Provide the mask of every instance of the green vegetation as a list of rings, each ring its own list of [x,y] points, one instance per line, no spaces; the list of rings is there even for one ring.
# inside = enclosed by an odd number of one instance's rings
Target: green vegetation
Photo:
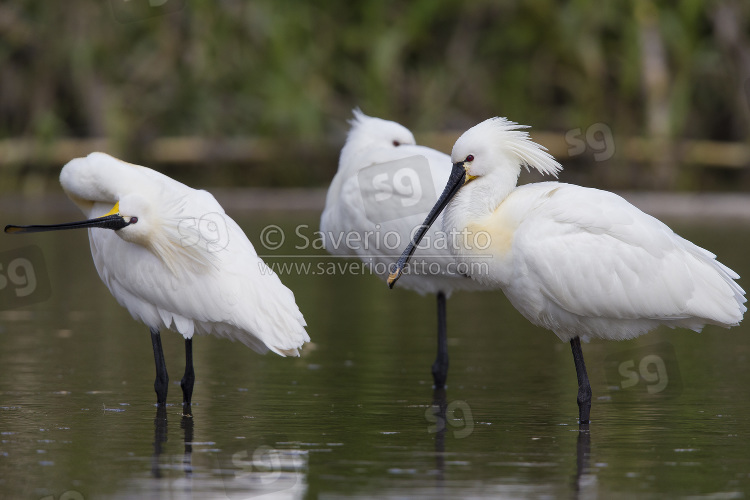
[[[165,1],[131,0],[44,2],[17,0],[0,4],[0,138],[33,138],[47,145],[60,138],[109,137],[116,146],[114,151],[133,161],[145,160],[140,152],[155,138],[182,136],[210,138],[251,137],[273,139],[270,155],[274,162],[298,167],[276,172],[268,166],[268,150],[252,180],[241,174],[246,165],[235,165],[228,177],[247,185],[324,185],[332,174],[351,108],[359,105],[366,113],[400,121],[416,131],[462,130],[489,116],[502,115],[540,130],[564,132],[603,122],[616,137],[644,136],[671,144],[675,139],[690,138],[738,142],[750,138],[750,45],[748,41],[750,3],[738,1],[574,1],[419,0],[404,2],[380,0],[303,2],[288,0]],[[636,183],[642,187],[693,187],[707,179],[684,168],[677,151],[660,148],[652,181]],[[742,173],[717,170],[710,174],[719,188],[739,180]],[[633,179],[620,175],[601,182],[633,186]],[[613,161],[627,162],[619,150]]]

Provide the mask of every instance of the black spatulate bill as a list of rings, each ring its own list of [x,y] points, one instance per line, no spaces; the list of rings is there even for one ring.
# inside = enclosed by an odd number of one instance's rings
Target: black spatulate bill
[[[87,228],[95,227],[116,230],[122,229],[134,222],[126,221],[122,216],[116,215],[112,215],[104,217],[82,221],[48,225],[29,225],[25,226],[9,225],[5,226],[4,232],[9,234],[24,233],[33,233],[60,230]]]
[[[394,284],[400,277],[404,268],[424,236],[434,222],[450,201],[464,184],[466,177],[466,172],[464,168],[464,162],[459,162],[454,164],[446,186],[443,192],[410,243],[405,250],[399,259],[396,265],[396,269],[390,274],[387,281],[389,288],[393,288]]]

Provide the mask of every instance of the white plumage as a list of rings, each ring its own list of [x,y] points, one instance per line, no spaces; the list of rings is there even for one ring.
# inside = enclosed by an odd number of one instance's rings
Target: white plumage
[[[716,260],[714,255],[675,234],[669,227],[610,192],[550,181],[516,187],[522,165],[554,176],[562,167],[514,123],[501,117],[485,121],[466,131],[455,143],[452,153],[453,168],[450,181],[436,207],[443,207],[443,231],[454,230],[486,235],[488,244],[480,249],[466,245],[461,238],[452,249],[455,256],[469,268],[472,279],[489,286],[500,286],[512,304],[532,323],[550,329],[562,340],[571,341],[579,377],[580,422],[587,423],[590,392],[578,338],[626,339],[636,337],[662,325],[700,330],[707,324],[729,327],[739,324],[746,310],[744,291],[735,281],[740,276]],[[413,246],[408,247],[399,263],[403,267]],[[398,269],[389,279],[391,287],[400,274]]]
[[[413,135],[407,128],[395,122],[368,116],[356,109],[346,141],[340,155],[338,170],[330,185],[320,223],[326,250],[334,255],[357,256],[364,262],[372,265],[373,272],[383,280],[388,279],[388,269],[399,254],[399,249],[411,240],[413,231],[425,218],[427,210],[415,212],[406,208],[401,216],[392,220],[369,216],[365,207],[366,200],[371,200],[379,194],[376,186],[361,183],[359,174],[362,169],[395,161],[420,156],[426,159],[429,165],[429,178],[419,178],[419,182],[431,181],[432,185],[421,187],[433,189],[438,195],[447,181],[452,166],[448,155],[427,147],[417,145]],[[458,273],[448,265],[456,263],[447,245],[433,243],[445,241],[446,236],[438,223],[424,238],[432,244],[422,250],[413,262],[428,270],[431,264],[435,272],[416,275],[404,274],[403,286],[422,295],[443,292],[448,296],[455,290],[479,290],[488,288]],[[383,209],[402,206],[411,193],[395,191],[388,192],[392,197],[383,205]],[[388,233],[397,234],[400,245],[394,245],[392,239],[385,243],[383,236]],[[365,249],[364,238],[369,233],[369,242],[375,241],[375,235],[380,234],[380,244],[369,244]],[[346,235],[356,233],[361,236],[351,244],[346,244]]]
[[[178,332],[185,338],[186,370],[181,382],[185,412],[189,413],[194,380],[192,357],[192,341],[194,334],[211,334],[239,341],[261,353],[271,350],[282,356],[299,355],[298,349],[310,339],[304,328],[306,324],[291,292],[257,255],[251,243],[240,228],[226,213],[210,193],[193,189],[153,170],[124,162],[103,153],[92,153],[88,157],[71,160],[61,171],[60,180],[64,190],[90,220],[45,226],[9,226],[4,230],[11,233],[88,228],[92,256],[99,275],[114,297],[134,318],[149,326],[156,365],[155,387],[158,405],[166,404],[168,378],[159,331],[167,328]]]
[[[412,237],[413,230],[426,217],[429,206],[421,210],[414,210],[414,196],[431,196],[434,201],[447,181],[451,168],[450,156],[433,149],[417,145],[413,135],[407,128],[395,122],[368,116],[356,109],[346,141],[341,153],[338,170],[329,188],[320,225],[327,251],[335,255],[359,257],[379,278],[386,280],[399,251]],[[455,259],[450,252],[448,240],[451,236],[443,233],[439,224],[427,232],[421,252],[412,263],[413,273],[404,275],[403,282],[404,287],[422,294],[438,294],[438,355],[432,370],[436,388],[444,386],[448,367],[445,325],[445,298],[455,290],[486,290],[494,287],[468,278],[457,269]],[[403,160],[403,166],[411,176],[410,183],[405,190],[390,189],[384,194],[376,183],[366,182],[366,178],[360,175],[363,169],[375,168]],[[382,204],[376,203],[378,195],[388,199]],[[358,238],[351,238],[352,244],[347,244],[347,236],[356,234]]]
[[[93,259],[99,275],[115,298],[136,319],[155,329],[173,329],[189,339],[195,334],[213,334],[239,341],[261,353],[271,350],[281,355],[298,355],[298,348],[309,339],[304,327],[306,323],[295,302],[293,293],[267,268],[242,230],[226,213],[209,192],[193,189],[151,169],[127,163],[102,153],[92,153],[88,157],[71,160],[62,170],[60,180],[63,188],[89,218],[101,217],[118,201],[122,216],[137,216],[139,222],[114,232],[93,228],[88,229]]]
[[[443,230],[467,228],[470,232],[487,231],[492,245],[477,252],[458,244],[453,251],[462,261],[489,263],[489,273],[472,275],[479,282],[500,286],[514,306],[532,323],[552,330],[564,341],[577,336],[622,339],[638,336],[661,324],[691,328],[698,331],[707,323],[727,327],[738,324],[746,310],[744,292],[733,280],[740,277],[716,260],[714,255],[677,235],[663,223],[641,211],[620,197],[610,192],[555,182],[546,182],[515,187],[522,164],[529,165],[544,173],[556,173],[561,167],[512,122],[496,119],[483,122],[462,135],[454,146],[452,160],[458,163],[473,154],[474,160],[465,164],[467,175],[476,177],[461,188],[445,209]]]

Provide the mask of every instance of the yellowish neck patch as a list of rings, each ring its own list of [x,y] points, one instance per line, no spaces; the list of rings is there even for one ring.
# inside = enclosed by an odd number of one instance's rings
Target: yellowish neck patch
[[[111,210],[107,213],[102,216],[104,217],[112,215],[116,215],[119,214],[119,201],[118,201]]]

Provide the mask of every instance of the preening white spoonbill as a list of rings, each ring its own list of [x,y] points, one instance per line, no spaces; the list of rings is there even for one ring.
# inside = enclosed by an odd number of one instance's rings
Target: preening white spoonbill
[[[451,170],[450,156],[433,149],[417,145],[413,135],[407,128],[395,122],[368,116],[355,109],[346,142],[341,152],[338,169],[329,188],[320,224],[326,249],[333,255],[357,256],[377,275],[385,280],[401,245],[392,243],[395,234],[400,242],[410,241],[414,227],[421,222],[447,180]],[[439,235],[435,228],[426,233],[429,244],[420,257],[420,267],[424,272],[404,276],[404,286],[421,294],[436,294],[438,309],[438,351],[432,370],[435,387],[440,388],[445,385],[448,367],[446,311],[446,298],[455,290],[475,290],[492,288],[470,279],[456,270],[452,256],[445,241],[446,235]],[[392,240],[386,241],[385,235],[389,235]],[[419,203],[426,199],[428,204]]]
[[[86,157],[72,160],[61,170],[60,181],[64,190],[89,219],[79,222],[41,226],[6,226],[5,233],[24,233],[88,227],[92,256],[99,275],[117,301],[135,318],[149,326],[156,367],[155,389],[159,406],[167,402],[168,376],[159,332],[172,328],[185,338],[186,366],[181,384],[185,409],[189,412],[195,377],[192,358],[192,341],[194,334],[211,334],[239,341],[261,354],[270,350],[282,356],[299,355],[298,349],[310,339],[304,328],[306,324],[295,302],[293,293],[281,283],[278,276],[269,272],[242,230],[226,213],[209,192],[193,189],[154,170],[124,162],[103,153],[93,153]]]
[[[735,281],[740,276],[716,260],[715,255],[676,235],[669,227],[610,192],[555,182],[545,182],[516,186],[522,165],[554,176],[562,168],[542,147],[531,141],[523,127],[502,117],[486,120],[465,132],[455,143],[452,153],[453,169],[445,189],[412,242],[404,252],[388,282],[392,288],[427,229],[443,211],[443,228],[487,233],[491,237],[487,249],[468,248],[461,240],[451,249],[459,262],[486,262],[485,272],[470,276],[481,283],[499,286],[513,305],[533,324],[552,330],[561,340],[570,342],[578,379],[579,422],[589,423],[591,390],[579,340],[595,337],[614,340],[634,338],[662,325],[700,330],[707,324],[728,328],[739,324],[746,309],[744,291]]]

